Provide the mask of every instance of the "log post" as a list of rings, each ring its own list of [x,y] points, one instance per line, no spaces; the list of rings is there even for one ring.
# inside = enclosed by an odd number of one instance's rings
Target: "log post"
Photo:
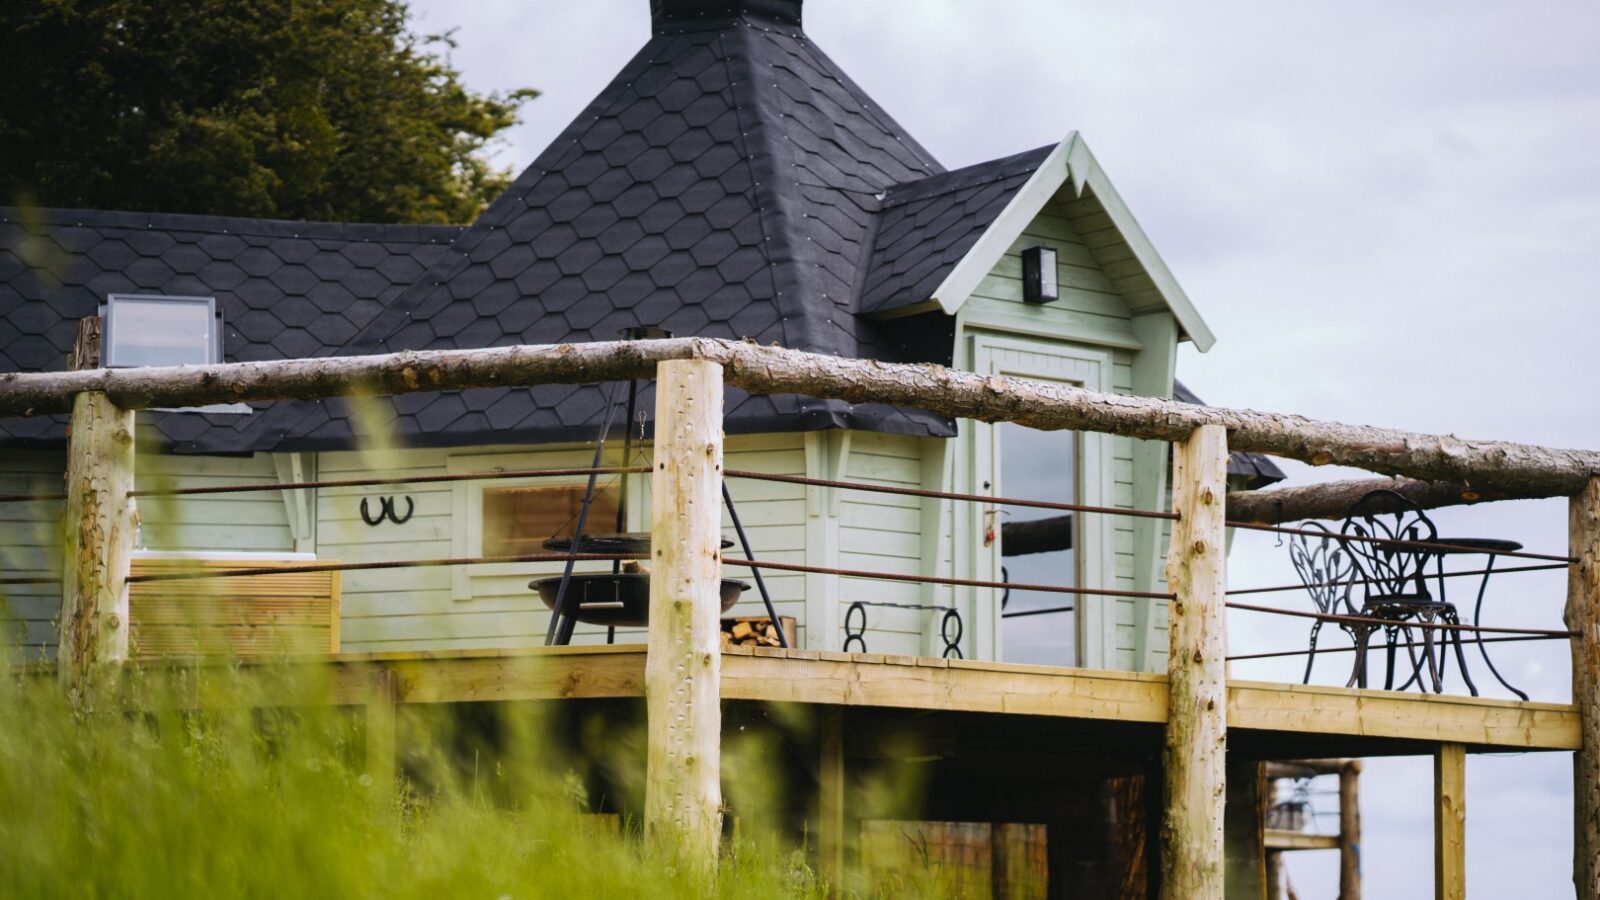
[[[1173,524],[1167,564],[1168,587],[1177,595],[1169,607],[1169,701],[1164,750],[1165,810],[1161,836],[1161,895],[1164,900],[1222,900],[1224,893],[1224,822],[1226,791],[1226,726],[1225,661],[1226,653],[1224,504],[1228,456],[1227,433],[1221,426],[1205,425],[1174,445],[1173,506],[1179,517]]]
[[[131,496],[135,471],[134,412],[116,407],[103,392],[85,391],[74,397],[68,435],[68,455],[65,476],[67,497],[63,526],[63,573],[57,668],[60,682],[76,702],[88,702],[95,673],[106,664],[124,662],[129,656],[128,588],[127,581],[137,529],[137,509]],[[100,318],[80,319],[78,337],[71,362],[74,369],[98,367],[100,352]]]
[[[664,361],[658,368],[655,462],[652,486],[652,564],[646,681],[648,731],[645,833],[675,849],[689,865],[708,871],[715,870],[721,824],[720,759],[720,561],[723,380],[719,364],[702,360]]]
[[[1574,754],[1574,852],[1573,875],[1577,897],[1600,897],[1600,476],[1591,476],[1582,491],[1572,497],[1569,508],[1569,554],[1576,560],[1569,567],[1569,585],[1564,620],[1567,627],[1578,634],[1570,640],[1571,652],[1572,700],[1579,714],[1583,749]]]
[[[1465,746],[1457,743],[1442,743],[1436,749],[1434,758],[1435,816],[1435,897],[1439,900],[1465,900],[1465,801],[1464,794]]]
[[[1359,780],[1362,767],[1360,760],[1351,759],[1344,761],[1339,770],[1339,845],[1340,859],[1339,900],[1360,900],[1362,889],[1360,863],[1361,827],[1359,800]]]

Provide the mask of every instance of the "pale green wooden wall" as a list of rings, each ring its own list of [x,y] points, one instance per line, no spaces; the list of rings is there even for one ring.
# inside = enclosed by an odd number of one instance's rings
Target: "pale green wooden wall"
[[[284,504],[278,491],[175,498],[140,498],[140,548],[151,550],[228,553],[280,553],[294,549]],[[8,575],[59,577],[61,570],[59,521],[61,502],[0,503],[0,566]],[[243,457],[141,456],[137,459],[136,486],[143,489],[271,482],[277,479],[271,458],[265,455]],[[52,655],[60,600],[58,585],[0,587],[6,602],[3,615],[5,645],[22,647],[27,658]],[[47,493],[61,491],[65,455],[60,451],[8,451],[0,478],[0,493]]]

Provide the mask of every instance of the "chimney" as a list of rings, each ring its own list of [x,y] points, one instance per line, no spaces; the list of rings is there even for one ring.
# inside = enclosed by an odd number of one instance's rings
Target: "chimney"
[[[726,24],[740,18],[748,18],[796,28],[801,27],[801,12],[802,0],[650,0],[653,34],[664,34],[711,24]]]

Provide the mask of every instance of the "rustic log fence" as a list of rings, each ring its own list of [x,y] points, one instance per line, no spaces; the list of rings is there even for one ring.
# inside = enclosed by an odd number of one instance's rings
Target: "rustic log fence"
[[[1575,882],[1584,897],[1600,893],[1600,638],[1600,452],[1483,441],[1102,393],[1019,378],[986,376],[935,366],[849,360],[739,342],[691,339],[426,352],[185,367],[0,374],[0,416],[73,415],[66,493],[0,497],[0,501],[56,499],[68,504],[59,677],[72,692],[90,697],[97,671],[127,659],[126,602],[134,517],[132,410],[234,402],[660,378],[653,528],[656,540],[647,693],[650,710],[647,830],[673,841],[696,864],[713,864],[719,819],[716,588],[720,563],[791,569],[795,564],[721,559],[716,542],[721,472],[720,394],[724,383],[757,394],[786,393],[913,406],[947,416],[1054,430],[1096,431],[1175,444],[1174,511],[1170,512],[1070,507],[1076,511],[1170,519],[1175,524],[1167,562],[1170,592],[1108,593],[1171,601],[1166,767],[1166,816],[1161,830],[1164,897],[1223,898],[1222,831],[1225,790],[1227,607],[1224,567],[1226,529],[1344,515],[1352,499],[1380,486],[1429,507],[1503,499],[1572,496],[1570,556],[1505,554],[1572,564],[1565,632],[1495,629],[1522,637],[1570,637],[1573,656],[1573,689],[1585,739],[1576,764]],[[1223,479],[1229,449],[1362,468],[1390,478],[1227,495]],[[1462,745],[1441,743],[1436,752],[1438,896],[1460,896],[1462,868]],[[411,561],[412,565],[462,565],[502,558]],[[997,498],[925,491],[930,496],[995,503]],[[323,486],[308,482],[254,486],[263,490]],[[995,586],[975,580],[928,578],[930,582]],[[417,478],[352,480],[377,486]],[[1103,590],[1057,586],[1065,594]]]

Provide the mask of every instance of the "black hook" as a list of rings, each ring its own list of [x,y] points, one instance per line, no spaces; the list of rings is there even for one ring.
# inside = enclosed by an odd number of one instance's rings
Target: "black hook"
[[[412,516],[414,512],[414,501],[408,494],[405,498],[407,505],[407,513],[403,516],[397,515],[395,498],[391,496],[384,496],[379,498],[379,513],[375,516],[371,515],[368,498],[362,498],[360,505],[360,514],[363,520],[370,526],[377,526],[383,523],[386,519],[398,525],[407,522]]]

